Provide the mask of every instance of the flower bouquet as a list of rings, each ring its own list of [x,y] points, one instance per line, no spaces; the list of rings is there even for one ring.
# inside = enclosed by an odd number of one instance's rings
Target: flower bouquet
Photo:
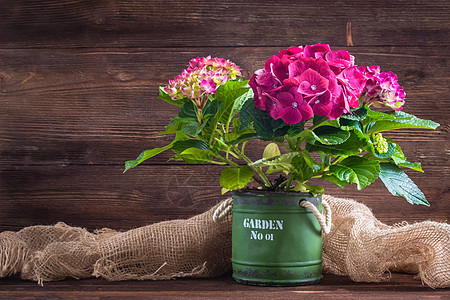
[[[341,187],[355,183],[360,190],[380,178],[393,195],[405,197],[409,203],[429,205],[422,192],[401,169],[408,168],[422,172],[420,163],[408,162],[398,143],[382,135],[385,131],[406,128],[419,128],[434,129],[440,125],[432,121],[418,118],[402,111],[405,100],[405,93],[393,72],[381,72],[379,66],[357,66],[349,52],[343,50],[333,51],[326,43],[285,49],[268,59],[262,69],[256,71],[249,80],[243,80],[239,67],[231,61],[220,58],[205,57],[192,59],[184,71],[159,90],[159,98],[180,108],[179,114],[175,116],[160,134],[174,134],[174,140],[167,146],[144,151],[134,160],[125,162],[125,171],[135,167],[155,155],[170,150],[174,152],[172,159],[184,161],[191,164],[208,163],[225,166],[219,179],[223,193],[248,187],[265,191],[306,192],[314,195],[323,193],[323,187],[310,184],[309,180],[317,178],[330,181]],[[246,151],[246,144],[254,140],[268,141],[260,159],[251,160]]]

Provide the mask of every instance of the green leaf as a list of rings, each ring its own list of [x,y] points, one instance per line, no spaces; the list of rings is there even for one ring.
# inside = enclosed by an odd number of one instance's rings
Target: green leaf
[[[281,155],[280,149],[276,143],[269,143],[265,148],[263,153],[263,157],[264,159],[268,159]]]
[[[406,162],[397,163],[396,165],[400,167],[404,167],[409,168],[416,171],[423,172],[424,172],[421,166],[421,163],[413,163],[405,161]]]
[[[243,130],[251,123],[253,114],[254,114],[253,110],[256,109],[254,100],[252,97],[243,103],[240,114],[240,130]]]
[[[161,132],[158,133],[158,135],[172,134],[177,132],[179,126],[182,122],[183,119],[182,119],[177,116],[178,117],[173,118],[167,126],[165,126],[165,130]]]
[[[360,150],[364,148],[366,144],[365,140],[361,138],[352,131],[349,138],[345,142],[341,144],[329,145],[321,144],[316,142],[312,143],[307,143],[304,148],[309,152],[320,152],[331,155],[349,156],[353,155],[357,155],[361,152]]]
[[[187,101],[182,107],[180,111],[178,116],[181,118],[184,118],[197,119],[197,107],[191,101]]]
[[[405,128],[415,128],[436,129],[440,124],[432,121],[418,118],[413,115],[398,111],[393,112],[384,113],[385,118],[377,120],[367,124],[367,133],[371,134],[384,131]]]
[[[196,148],[188,148],[181,153],[174,156],[174,159],[178,160],[180,159],[190,164],[197,164],[205,162],[211,162],[212,160],[212,152],[208,150],[203,150]]]
[[[242,166],[238,168],[234,168],[228,167],[223,170],[219,179],[219,182],[222,187],[228,190],[237,190],[243,188],[251,181],[254,174],[253,170],[248,166]]]
[[[362,133],[363,131],[363,127],[361,122],[356,120],[342,119],[340,121],[341,127],[340,127],[341,129],[349,131],[353,129],[358,131]]]
[[[309,153],[305,150],[303,150],[299,152],[299,156],[300,155],[304,158],[306,163],[315,171],[319,171],[321,168],[321,164],[319,164],[316,160],[311,157],[310,153]]]
[[[341,180],[337,177],[334,175],[327,174],[322,176],[321,179],[327,180],[334,183],[340,187],[343,188],[345,186],[350,184],[349,182]]]
[[[415,171],[424,172],[422,168],[420,163],[412,163],[407,161],[405,156],[401,149],[401,147],[397,144],[394,152],[392,156],[392,160],[397,166],[409,168],[415,170]],[[393,141],[388,139],[388,141],[394,143]]]
[[[314,195],[312,196],[315,196],[319,194],[323,194],[324,193],[324,189],[322,186],[312,185],[307,185],[300,182],[297,182],[297,183],[291,190],[298,192],[306,193],[310,193]]]
[[[312,169],[307,162],[303,156],[298,155],[293,157],[291,162],[292,166],[292,171],[296,177],[293,177],[297,180],[305,182],[306,181],[312,178],[314,174]]]
[[[406,115],[402,117],[394,115],[393,112],[387,113],[377,111],[373,111],[367,106],[364,107],[367,109],[367,115],[363,122],[365,126],[369,123],[376,121],[382,121],[393,120],[398,119],[398,120],[402,119],[409,120],[412,118],[412,115]]]
[[[368,107],[363,107],[356,110],[346,114],[344,114],[339,118],[344,119],[358,121],[364,120],[367,117],[368,113]]]
[[[288,130],[287,133],[288,137],[292,137],[297,135],[303,131],[304,131],[304,126],[306,122],[307,121],[303,121],[297,124],[291,125],[290,125]]]
[[[356,183],[359,191],[377,179],[380,173],[380,169],[379,162],[374,160],[368,160],[362,157],[353,156],[347,158],[342,161],[337,165],[330,166],[330,172],[338,178],[339,180],[351,183]]]
[[[198,122],[199,121],[194,120],[181,125],[181,130],[187,134],[196,138],[201,131],[202,127]]]
[[[391,163],[380,163],[380,178],[383,182],[388,190],[395,196],[401,196],[405,198],[409,203],[414,204],[420,204],[428,206],[430,205],[426,199],[424,195],[413,181],[397,166]]]
[[[313,125],[316,126],[321,125],[319,126],[326,125],[327,125],[335,127],[339,127],[339,119],[334,120],[330,120],[329,118],[324,116],[320,116],[314,115],[313,120]]]
[[[313,130],[314,136],[315,139],[323,144],[330,145],[334,145],[341,144],[347,140],[350,136],[350,132],[345,130],[342,130],[338,128],[330,126],[321,126]]]
[[[248,141],[254,139],[258,139],[261,137],[254,133],[245,133],[239,136],[235,139],[231,141],[227,141],[226,144],[229,145],[234,145],[238,144],[242,142]]]
[[[255,108],[253,116],[253,122],[254,128],[256,132],[261,138],[263,140],[269,141],[273,139],[274,135],[272,124],[272,119],[269,114],[265,111],[262,111],[256,108]]]
[[[159,148],[156,148],[148,150],[143,151],[136,159],[137,160],[130,160],[125,162],[125,169],[123,173],[124,173],[130,169],[135,167],[144,161],[171,148],[171,145],[167,145],[167,146]]]
[[[224,124],[229,124],[234,115],[238,113],[241,109],[245,101],[251,97],[253,97],[253,92],[249,85],[247,81],[230,80],[228,81],[217,89],[216,99],[222,102],[222,104],[220,108],[216,114],[213,122],[218,121]]]
[[[330,165],[330,156],[323,154],[325,153],[320,153],[320,158],[322,165]]]
[[[173,144],[172,149],[175,153],[180,154],[184,151],[189,148],[196,148],[202,150],[209,150],[209,147],[207,143],[203,141],[194,139],[190,139],[188,140],[178,141]]]
[[[297,152],[287,152],[289,153],[282,154],[268,159],[264,158],[261,159],[256,161],[249,165],[257,167],[273,166],[278,167],[290,168],[292,159],[300,153]]]
[[[245,129],[251,122],[253,119],[253,127],[259,137],[259,139],[267,141],[277,141],[282,142],[290,127],[288,124],[284,123],[281,119],[275,120],[271,117],[267,111],[263,111],[255,107],[254,100],[249,98],[244,104],[240,113],[241,130]]]
[[[171,148],[175,143],[188,139],[188,137],[183,133],[177,133],[173,142],[168,145],[164,147],[151,149],[143,151],[135,160],[130,160],[125,162],[125,169],[123,173],[124,173],[130,169],[135,167],[140,164],[146,160]]]
[[[159,99],[169,103],[176,106],[181,107],[187,102],[185,101],[191,101],[187,98],[186,98],[179,100],[174,100],[164,91],[164,87],[160,85],[159,90]]]

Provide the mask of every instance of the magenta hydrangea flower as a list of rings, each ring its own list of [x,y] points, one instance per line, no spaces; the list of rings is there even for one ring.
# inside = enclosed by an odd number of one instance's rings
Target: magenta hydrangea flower
[[[183,70],[181,74],[170,80],[168,85],[163,90],[174,100],[180,100],[186,98],[190,99],[199,109],[203,109],[208,99],[209,95],[217,93],[216,92],[217,87],[224,84],[229,80],[233,80],[241,76],[240,68],[234,62],[220,58],[208,56],[209,57],[198,57],[190,61],[187,69]]]
[[[288,124],[295,124],[310,119],[313,115],[324,116],[335,119],[354,108],[359,107],[359,98],[365,86],[367,78],[363,74],[354,64],[354,57],[344,50],[336,51],[331,51],[329,45],[323,44],[316,44],[303,47],[293,47],[279,51],[277,55],[268,59],[263,69],[257,70],[251,78],[249,83],[254,92],[255,106],[262,110],[267,110],[274,119],[281,119]]]
[[[268,59],[263,69],[257,70],[251,78],[249,84],[254,91],[255,106],[262,110],[267,110],[274,119],[281,119],[288,124],[296,124],[302,121],[306,121],[314,115],[327,117],[333,120],[359,106],[360,97],[365,104],[385,105],[397,110],[401,110],[404,103],[405,93],[402,87],[398,84],[396,75],[391,72],[380,73],[380,66],[362,67],[356,66],[354,58],[349,52],[344,50],[332,51],[328,44],[316,44],[289,48],[279,51],[277,55]]]
[[[405,93],[403,87],[398,84],[397,77],[393,72],[380,72],[380,66],[372,66],[368,67],[360,66],[358,68],[367,79],[367,81],[362,94],[362,99],[364,104],[378,106],[384,105],[396,110],[402,110],[405,102]]]

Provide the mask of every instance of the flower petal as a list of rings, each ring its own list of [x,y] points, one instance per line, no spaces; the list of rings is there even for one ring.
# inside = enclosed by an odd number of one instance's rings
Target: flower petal
[[[306,95],[311,96],[324,93],[328,88],[328,80],[320,75],[319,73],[311,69],[308,69],[303,73],[299,76],[298,80],[300,83],[298,91]]]

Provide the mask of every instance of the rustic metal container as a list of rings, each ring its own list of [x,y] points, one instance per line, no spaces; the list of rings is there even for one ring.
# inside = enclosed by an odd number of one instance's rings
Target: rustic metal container
[[[249,192],[235,192],[233,196],[232,241],[232,256],[233,278],[239,282],[252,285],[279,286],[305,285],[317,283],[322,279],[322,237],[321,228],[315,216],[309,210],[299,206],[300,201],[306,200],[314,204],[322,212],[322,199],[321,195],[315,197],[307,193]]]

